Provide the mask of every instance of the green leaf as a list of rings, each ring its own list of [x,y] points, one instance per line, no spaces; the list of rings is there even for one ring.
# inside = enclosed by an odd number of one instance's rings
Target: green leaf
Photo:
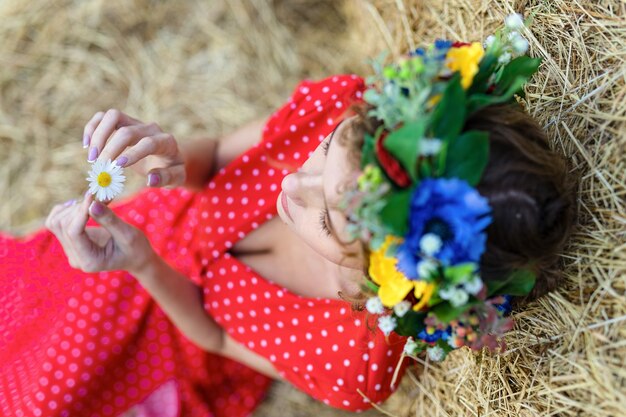
[[[420,120],[406,123],[400,128],[391,132],[384,141],[384,147],[390,154],[396,158],[408,173],[413,180],[417,180],[416,162],[419,151],[419,144],[425,132],[425,121],[421,118]]]
[[[487,164],[489,155],[489,136],[487,132],[477,131],[467,131],[463,135],[453,138],[448,145],[446,156],[445,168],[443,176],[449,178],[457,177],[466,180],[469,184],[474,186],[478,183]]]
[[[379,286],[375,284],[375,283],[368,279],[365,279],[365,286],[370,290],[376,293],[378,292],[379,288]]]
[[[458,284],[466,282],[471,278],[478,268],[477,264],[472,262],[463,263],[452,266],[446,267],[444,270],[444,275],[447,282],[454,284]]]
[[[363,168],[369,164],[377,164],[374,151],[375,137],[368,134],[365,134],[361,157],[361,168]]]
[[[411,336],[416,337],[419,332],[425,327],[424,322],[423,322],[426,315],[425,313],[418,313],[410,309],[404,316],[400,317],[395,316],[397,321],[397,326],[395,332],[403,336]]]
[[[488,87],[488,82],[489,78],[494,71],[497,65],[498,56],[493,53],[489,53],[484,55],[479,65],[479,70],[473,80],[470,88],[467,92],[468,96],[471,96],[473,94],[486,91]]]
[[[437,105],[432,115],[431,125],[433,136],[444,140],[453,138],[459,135],[462,129],[465,120],[466,110],[466,97],[465,92],[460,83],[460,73],[457,72],[449,81],[447,86],[440,101]]]
[[[534,286],[536,281],[536,277],[534,273],[527,269],[518,269],[510,273],[503,281],[490,281],[486,282],[489,296],[497,295],[501,295],[524,296],[530,293]]]
[[[410,206],[410,200],[413,192],[413,188],[405,189],[391,194],[387,197],[385,206],[381,211],[380,215],[382,223],[390,229],[395,236],[404,236],[408,230],[408,217]]]
[[[494,90],[494,95],[502,95],[505,91],[509,91],[511,86],[515,85],[519,85],[518,90],[537,70],[541,63],[541,58],[533,58],[523,55],[514,59],[505,66]],[[520,78],[522,81],[520,84]]]
[[[457,307],[452,306],[449,302],[445,301],[433,307],[431,311],[435,314],[440,321],[447,323],[459,317],[463,313],[477,303],[475,301],[470,301],[463,306]]]

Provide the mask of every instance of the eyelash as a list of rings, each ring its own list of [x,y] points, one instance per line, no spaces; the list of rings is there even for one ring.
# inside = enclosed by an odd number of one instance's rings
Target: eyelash
[[[327,155],[330,144],[330,140],[322,143],[322,148],[325,156],[326,155]]]
[[[326,220],[328,213],[328,212],[325,208],[320,214],[320,215],[319,219],[322,230],[326,235],[326,236],[330,236],[331,232],[327,225]]]

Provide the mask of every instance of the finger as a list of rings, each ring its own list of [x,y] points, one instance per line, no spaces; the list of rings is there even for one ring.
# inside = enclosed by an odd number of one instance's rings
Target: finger
[[[161,133],[157,124],[138,124],[138,125],[126,126],[119,128],[107,142],[104,146],[100,153],[99,159],[107,160],[110,159],[116,162],[120,167],[129,166],[131,163],[127,154],[124,155],[124,158],[119,158],[117,157],[128,147],[136,144],[144,137]],[[136,160],[132,162],[133,164]]]
[[[165,168],[156,168],[151,170],[148,175],[147,184],[150,187],[162,187],[173,188],[184,184],[186,177],[185,165],[181,163],[176,165]]]
[[[67,220],[64,226],[64,231],[68,248],[71,252],[75,264],[83,270],[92,272],[98,269],[102,256],[101,252],[85,232],[87,222],[89,218],[88,211],[89,206],[93,199],[93,197],[90,193],[86,193],[84,198],[80,204],[76,204],[70,207],[66,216]]]
[[[152,155],[167,156],[174,158],[179,155],[178,145],[173,136],[167,133],[162,133],[157,125],[158,133],[151,136],[144,137],[138,141],[136,145],[127,150],[121,158],[126,157],[128,161],[125,166],[129,166],[148,156]]]
[[[97,201],[93,201],[89,208],[90,215],[102,226],[109,232],[117,245],[124,250],[131,250],[139,232],[137,229],[122,220],[108,207]]]
[[[85,228],[85,232],[90,239],[97,245],[102,248],[106,246],[106,245],[112,237],[110,233],[106,229],[102,227],[94,227],[90,226]]]
[[[83,148],[87,148],[89,146],[93,133],[100,122],[104,116],[104,112],[100,111],[95,114],[87,123],[84,128],[83,139]]]
[[[77,201],[73,199],[63,203],[54,205],[47,217],[45,221],[45,227],[54,233],[53,229],[58,230],[58,226],[60,222],[60,217],[57,215],[67,207],[73,204]]]
[[[46,225],[52,233],[56,236],[64,251],[70,265],[75,268],[79,267],[73,246],[70,238],[67,233],[67,226],[74,210],[77,205],[74,200],[70,200],[71,204],[59,204],[54,208],[46,222]]]
[[[94,162],[103,148],[108,138],[113,134],[115,130],[121,127],[136,124],[137,120],[130,117],[116,109],[110,109],[105,114],[93,133],[88,154],[88,162]]]

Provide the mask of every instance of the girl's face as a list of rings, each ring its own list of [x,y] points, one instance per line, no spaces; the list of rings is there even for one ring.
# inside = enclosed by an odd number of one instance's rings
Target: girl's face
[[[338,206],[342,199],[341,187],[353,177],[358,169],[357,163],[349,158],[349,144],[343,144],[337,139],[348,131],[353,118],[347,118],[334,131],[324,139],[296,173],[288,174],[282,181],[282,190],[277,200],[278,213],[282,220],[315,251],[335,264],[350,268],[362,270],[363,262],[360,243],[344,244],[352,240],[345,230],[347,223],[346,216]],[[346,257],[345,253],[355,253],[359,256]],[[337,236],[330,232],[331,226]]]

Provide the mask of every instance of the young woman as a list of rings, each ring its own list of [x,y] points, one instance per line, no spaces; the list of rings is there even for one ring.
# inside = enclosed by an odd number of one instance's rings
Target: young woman
[[[368,271],[368,249],[349,232],[344,193],[359,172],[364,138],[375,133],[380,123],[363,111],[364,80],[354,75],[343,75],[298,85],[289,101],[265,122],[255,122],[218,141],[208,140],[182,145],[152,122],[148,125],[117,110],[96,113],[84,129],[89,161],[110,159],[145,176],[149,187],[129,198],[106,206],[88,193],[83,199],[55,206],[46,220],[46,228],[21,239],[0,234],[2,316],[0,408],[5,415],[118,415],[132,408],[148,415],[246,416],[258,405],[272,379],[283,379],[330,406],[359,411],[385,400],[397,387],[391,383],[398,363],[400,377],[409,360],[401,358],[407,337],[376,329],[376,318],[363,307],[363,277]],[[464,123],[463,131],[478,129],[490,134],[491,154],[478,189],[494,209],[481,269],[486,280],[501,271],[533,263],[537,272],[547,271],[570,230],[572,197],[563,161],[550,151],[542,131],[519,107],[494,104],[474,113]],[[544,291],[545,275],[539,275],[535,296]]]

